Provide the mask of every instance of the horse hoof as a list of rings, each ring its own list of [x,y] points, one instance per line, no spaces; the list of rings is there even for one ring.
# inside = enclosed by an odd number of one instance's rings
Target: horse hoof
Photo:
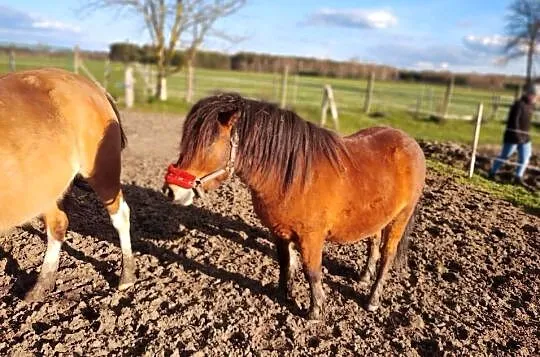
[[[315,322],[324,320],[324,315],[321,310],[317,309],[315,310],[310,310],[308,315],[308,319],[311,321]]]
[[[370,312],[375,312],[377,309],[378,311],[379,305],[368,304],[367,309]]]
[[[118,289],[119,291],[123,291],[128,289],[132,287],[134,284],[134,282],[122,282],[124,283],[120,283]]]
[[[30,303],[37,302],[43,300],[44,292],[42,289],[38,289],[34,288],[31,290],[25,295],[24,300],[26,303]]]

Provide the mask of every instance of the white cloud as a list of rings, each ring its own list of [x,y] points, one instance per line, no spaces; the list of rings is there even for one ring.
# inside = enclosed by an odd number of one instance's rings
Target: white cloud
[[[373,29],[383,29],[395,26],[398,21],[397,17],[387,10],[371,10],[354,8],[352,9],[336,9],[324,8],[326,9],[321,9],[310,15],[307,22],[313,25],[325,25],[352,28]]]
[[[464,37],[463,41],[466,47],[474,51],[485,53],[494,54],[499,54],[503,52],[505,47],[509,40],[509,38],[504,36],[497,35],[487,36],[483,36],[469,35]]]
[[[450,66],[448,62],[434,63],[435,62],[425,61],[417,61],[413,66],[414,69],[421,70],[447,70]]]
[[[32,28],[54,30],[71,32],[78,33],[81,31],[80,27],[54,20],[36,20],[38,21],[34,21],[31,25]]]

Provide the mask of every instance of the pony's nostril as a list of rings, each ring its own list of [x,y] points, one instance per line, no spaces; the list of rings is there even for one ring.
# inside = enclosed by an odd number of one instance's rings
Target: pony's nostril
[[[167,185],[164,185],[162,188],[162,193],[167,197],[174,200],[174,193],[172,189]]]

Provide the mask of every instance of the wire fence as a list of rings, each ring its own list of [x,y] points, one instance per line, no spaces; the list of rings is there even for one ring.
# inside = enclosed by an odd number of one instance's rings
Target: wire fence
[[[446,86],[426,83],[410,83],[406,82],[358,80],[302,76],[289,72],[254,73],[215,70],[195,69],[192,83],[193,101],[221,91],[234,91],[248,97],[272,101],[291,108],[303,107],[316,112],[321,110],[325,85],[330,85],[333,90],[333,99],[340,115],[356,115],[367,110],[372,114],[383,113],[389,111],[405,111],[420,116],[432,116],[446,119],[473,120],[477,119],[478,103],[484,103],[483,120],[504,121],[511,105],[515,99],[514,92],[499,90],[480,90],[450,85]],[[0,73],[48,66],[57,67],[80,72],[101,83],[108,90],[116,93],[121,103],[124,99],[124,94],[129,86],[133,85],[135,102],[145,102],[150,97],[155,95],[156,83],[156,70],[152,65],[112,63],[106,60],[85,59],[75,50],[72,55],[56,56],[17,56],[13,54],[0,53]],[[168,98],[182,100],[188,91],[188,81],[187,72],[178,72],[169,76],[167,82]],[[126,71],[127,67],[133,67],[133,83],[126,84]],[[534,115],[534,123],[540,123],[540,114],[537,110]],[[528,132],[534,140],[539,136],[537,132]],[[507,164],[515,166],[520,163],[507,160]],[[528,167],[532,170],[540,170],[536,167]]]

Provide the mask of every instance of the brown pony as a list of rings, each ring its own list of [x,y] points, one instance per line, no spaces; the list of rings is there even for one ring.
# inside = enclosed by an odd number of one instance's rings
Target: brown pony
[[[129,208],[123,198],[120,186],[121,151],[125,144],[125,137],[121,126],[119,113],[112,99],[106,92],[84,77],[60,69],[40,69],[8,74],[0,77],[0,168],[0,232],[21,224],[39,215],[43,216],[47,233],[47,246],[41,271],[36,284],[27,294],[25,299],[29,301],[41,299],[54,286],[61,248],[68,225],[68,219],[62,207],[62,198],[77,173],[85,178],[103,202],[119,235],[123,257],[123,266],[119,289],[134,285],[134,263],[131,250]]]
[[[189,205],[198,192],[214,188],[235,172],[251,190],[255,211],[261,220],[278,238],[276,242],[280,269],[279,286],[282,293],[290,294],[290,279],[294,266],[290,249],[293,242],[300,250],[305,275],[310,284],[311,298],[310,318],[319,319],[323,311],[324,294],[321,282],[321,267],[324,242],[348,243],[372,237],[367,265],[361,277],[362,282],[369,282],[375,271],[382,250],[382,259],[371,293],[368,310],[373,311],[378,308],[384,283],[397,252],[405,251],[408,230],[425,182],[425,160],[422,150],[414,140],[402,132],[394,129],[381,127],[370,128],[344,138],[304,120],[291,111],[283,110],[272,104],[246,99],[234,94],[221,94],[203,99],[194,105],[184,123],[180,156],[176,165],[169,165],[163,192],[183,205]]]

